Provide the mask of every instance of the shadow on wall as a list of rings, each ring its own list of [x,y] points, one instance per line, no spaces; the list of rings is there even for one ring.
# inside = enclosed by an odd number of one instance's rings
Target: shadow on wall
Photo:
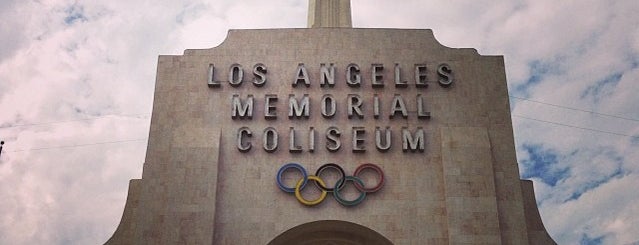
[[[305,244],[303,245],[335,244],[392,245],[389,240],[377,232],[364,226],[349,222],[336,220],[324,220],[311,222],[297,226],[286,231],[278,236],[267,244],[272,245]]]

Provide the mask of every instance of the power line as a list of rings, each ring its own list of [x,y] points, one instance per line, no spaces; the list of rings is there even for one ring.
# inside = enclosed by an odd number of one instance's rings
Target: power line
[[[638,119],[623,117],[615,115],[603,113],[587,110],[576,108],[570,107],[554,104],[538,101],[530,99],[513,96],[509,96],[509,97],[521,100],[528,101],[541,104],[552,106],[560,108],[566,109],[583,112],[590,113],[598,115],[610,117],[620,119],[632,121],[639,122],[639,119]]]
[[[147,140],[149,138],[142,138],[140,139],[132,139],[115,141],[99,142],[95,143],[79,144],[63,146],[59,146],[45,147],[39,148],[23,149],[11,151],[4,151],[7,152],[18,152],[33,151],[46,150],[53,149],[72,148],[88,146],[100,145],[109,144],[124,143],[128,142],[143,141]]]
[[[96,120],[114,116],[126,117],[142,119],[147,119],[145,118],[140,118],[135,116],[148,115],[150,114],[146,113],[143,113],[145,114],[138,114],[120,115],[114,114],[95,117],[91,118],[77,119],[73,120],[55,121],[50,122],[34,123],[21,124],[4,126],[0,126],[0,129],[17,127],[38,126],[45,125],[58,124],[71,122],[84,121]]]
[[[9,151],[3,151],[6,152],[17,152],[36,151],[54,149],[72,148],[89,146],[109,144],[125,143],[129,142],[142,141],[148,140],[148,138],[142,138],[138,139],[133,139],[113,141],[99,142],[94,143],[78,144],[62,146],[43,147],[39,148],[24,149]],[[532,118],[513,114],[510,114],[514,117],[516,117],[545,123],[584,130],[621,136],[633,138],[639,138],[639,136],[630,135],[612,132],[601,130],[570,125],[561,123]]]
[[[134,139],[102,142],[72,145],[47,147],[6,151],[4,152],[14,152],[35,151],[53,149],[70,148],[108,144],[113,144],[147,140],[149,138],[143,138],[141,139]],[[25,124],[5,126],[0,126],[0,129],[6,128],[17,127],[35,126],[56,124],[80,121],[85,121],[101,119],[112,116],[131,117],[135,117],[143,115],[149,115],[147,112],[142,114],[117,115],[115,114],[107,115],[91,118],[71,120],[36,123]],[[639,138],[639,136],[630,135],[612,132],[596,129],[582,127],[544,120],[512,114],[511,116],[536,121],[561,126],[574,128],[596,132],[610,134],[620,136],[635,138]],[[530,99],[513,96],[508,96],[517,99],[566,109],[583,112],[632,121],[639,122],[639,119],[629,118],[586,110],[538,101]]]
[[[528,117],[511,114],[512,116],[526,119],[541,122],[557,125],[574,128],[591,131],[609,134],[634,138],[639,138],[639,136],[631,135],[624,134],[606,131],[595,129],[582,127],[571,125],[565,124],[549,121],[542,120]]]

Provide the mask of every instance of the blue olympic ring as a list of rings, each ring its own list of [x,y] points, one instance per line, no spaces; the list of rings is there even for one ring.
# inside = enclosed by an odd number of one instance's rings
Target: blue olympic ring
[[[303,176],[303,182],[300,188],[304,188],[308,181],[308,176],[306,170],[300,164],[296,163],[289,163],[284,165],[283,165],[279,170],[277,174],[277,183],[280,189],[288,193],[295,193],[295,187],[287,187],[281,182],[282,175],[287,169],[292,168],[298,169],[302,174]]]

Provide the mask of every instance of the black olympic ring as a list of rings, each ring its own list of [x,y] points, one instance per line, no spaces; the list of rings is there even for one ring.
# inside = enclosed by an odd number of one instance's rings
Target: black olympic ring
[[[310,206],[316,205],[322,202],[325,198],[328,192],[332,192],[335,199],[341,204],[345,206],[353,206],[359,204],[364,200],[367,193],[373,193],[378,191],[383,187],[384,181],[384,174],[381,168],[375,164],[369,163],[362,164],[357,168],[352,176],[347,176],[344,171],[339,165],[332,163],[328,163],[323,165],[317,170],[315,175],[308,175],[305,169],[300,164],[294,163],[289,163],[282,166],[278,171],[276,181],[279,188],[283,191],[289,193],[294,193],[299,202],[305,205]],[[288,168],[294,168],[298,170],[302,173],[303,177],[296,183],[295,187],[287,187],[282,182],[282,175]],[[309,180],[314,181],[316,185],[322,192],[319,198],[315,200],[307,200],[301,195],[301,191],[306,185]],[[365,187],[365,183],[358,177],[364,169],[371,169],[378,173],[379,179],[375,187],[367,188]],[[320,176],[326,169],[333,169],[338,171],[341,175],[340,179],[335,184],[333,188],[328,188]],[[352,182],[356,188],[360,193],[359,197],[354,200],[347,200],[343,198],[339,192],[348,181]]]
[[[336,169],[340,174],[341,175],[339,180],[337,181],[336,186],[337,184],[337,189],[342,189],[345,183],[344,179],[345,179],[346,175],[343,169],[343,168],[336,164],[332,163],[327,163],[318,168],[315,174],[315,176],[321,178],[321,175],[325,170],[330,169]],[[324,186],[322,186],[317,182],[315,182],[316,186],[321,189],[328,192],[332,192],[336,189],[334,188],[328,188]]]

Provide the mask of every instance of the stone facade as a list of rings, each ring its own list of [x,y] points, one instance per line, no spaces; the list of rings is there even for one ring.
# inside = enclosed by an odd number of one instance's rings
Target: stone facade
[[[107,244],[280,244],[304,241],[344,241],[345,237],[353,237],[349,244],[368,243],[364,238],[376,241],[374,233],[394,244],[553,244],[539,218],[531,185],[520,180],[515,153],[503,56],[480,56],[475,49],[448,48],[438,43],[430,30],[327,28],[305,29],[231,30],[221,46],[210,49],[185,51],[183,55],[159,56],[157,77],[149,141],[142,179],[131,180],[128,198],[121,223]],[[277,171],[284,163],[299,162],[311,175],[324,163],[337,163],[350,175],[361,163],[375,163],[384,170],[385,186],[358,205],[347,208],[328,196],[320,205],[309,207],[298,202],[294,196],[279,189],[276,183]],[[415,136],[420,128],[424,133],[424,149],[403,150],[403,128]],[[309,100],[309,116],[289,117],[291,96],[299,103],[305,94]],[[233,118],[234,96],[244,105],[251,95],[254,100],[251,119],[247,114]],[[376,128],[391,130],[391,147],[386,151],[379,150],[376,144]],[[270,153],[263,145],[267,127],[278,131],[278,148]],[[334,86],[322,86],[322,65],[335,67]],[[340,130],[341,149],[333,152],[326,148],[335,146],[327,137],[330,126]],[[336,102],[334,117],[323,116],[322,101],[329,94]],[[360,97],[362,116],[347,113]],[[360,86],[348,86],[354,74],[360,76]],[[311,199],[315,194],[311,183],[303,194]],[[396,65],[399,71],[400,85],[395,85]],[[366,186],[380,179],[365,177]],[[343,227],[341,236],[329,227]],[[348,197],[353,197],[354,187],[345,191]],[[376,97],[380,112],[376,117]],[[302,63],[307,73],[299,72]],[[266,97],[278,97],[268,103]],[[398,96],[403,101],[404,107],[396,100]],[[231,85],[235,81],[243,81],[237,86]],[[250,150],[239,150],[251,144]],[[357,64],[359,73],[351,67]],[[295,180],[286,183],[294,187]]]
[[[350,0],[309,0],[308,25],[309,28],[329,27],[352,27]]]

